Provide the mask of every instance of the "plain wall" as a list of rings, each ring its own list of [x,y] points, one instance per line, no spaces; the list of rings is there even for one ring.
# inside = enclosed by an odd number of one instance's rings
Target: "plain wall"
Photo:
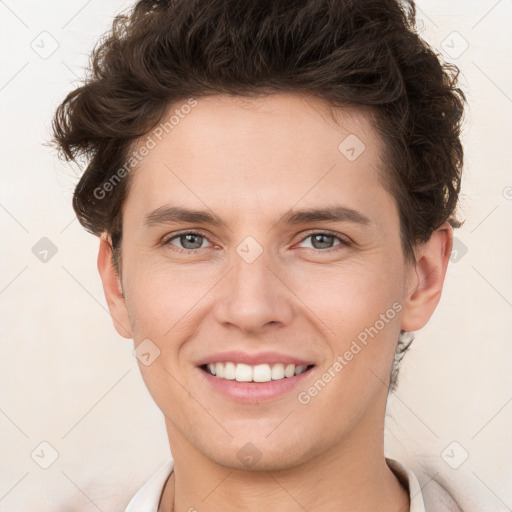
[[[0,511],[9,512],[29,510],[66,511],[122,510],[135,492],[170,455],[162,416],[145,388],[133,352],[133,341],[121,338],[113,328],[96,267],[98,240],[81,229],[71,208],[71,195],[79,172],[58,161],[54,152],[42,143],[48,139],[52,114],[65,95],[80,82],[89,53],[99,36],[109,28],[114,14],[131,4],[125,1],[55,0],[44,2],[0,2],[0,65],[1,159],[0,219],[2,234],[0,292],[1,324],[0,391]],[[426,465],[456,487],[461,480],[483,493],[492,493],[509,511],[512,506],[512,374],[510,370],[512,314],[512,174],[510,168],[512,121],[512,76],[510,72],[512,4],[509,0],[419,1],[424,37],[462,70],[461,83],[470,103],[464,134],[466,161],[460,212],[466,224],[456,232],[458,252],[450,263],[442,299],[429,325],[418,334],[402,365],[398,390],[389,402],[386,432],[386,452],[418,471]],[[446,448],[452,457],[470,456],[457,470],[447,465]],[[47,442],[58,452],[58,458],[47,470],[39,466],[50,460],[53,449],[40,443]],[[47,262],[40,261],[41,250],[49,250]]]

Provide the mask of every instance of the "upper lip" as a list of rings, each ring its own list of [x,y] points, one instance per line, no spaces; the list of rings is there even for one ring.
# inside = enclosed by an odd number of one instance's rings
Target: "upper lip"
[[[268,364],[278,363],[300,365],[308,366],[314,364],[311,361],[294,356],[271,351],[260,352],[256,353],[249,353],[241,351],[229,351],[225,352],[220,352],[212,354],[201,359],[196,362],[197,366],[220,362],[228,362],[241,363],[249,365]]]

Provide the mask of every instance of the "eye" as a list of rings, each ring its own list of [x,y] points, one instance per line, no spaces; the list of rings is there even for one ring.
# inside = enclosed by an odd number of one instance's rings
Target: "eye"
[[[205,234],[197,232],[188,231],[181,233],[170,238],[163,242],[163,245],[174,245],[181,249],[188,251],[204,248],[203,243],[208,241]]]
[[[175,235],[162,242],[162,245],[172,245],[185,252],[190,252],[208,247],[208,239],[205,233],[194,231],[187,231]],[[314,232],[302,239],[300,243],[304,243],[307,239],[311,240],[309,247],[310,248],[322,251],[332,249],[338,246],[351,246],[350,242],[347,240],[330,232]]]
[[[301,243],[304,243],[306,240],[311,239],[311,244],[309,248],[318,249],[320,250],[325,249],[330,249],[339,245],[348,246],[351,244],[348,241],[332,233],[328,232],[316,232],[310,234],[306,237],[302,239]],[[336,244],[333,243],[336,241],[340,242]]]

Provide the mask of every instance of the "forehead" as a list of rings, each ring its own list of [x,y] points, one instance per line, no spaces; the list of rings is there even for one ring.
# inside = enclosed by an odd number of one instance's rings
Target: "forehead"
[[[368,203],[369,195],[389,205],[391,199],[382,186],[379,177],[381,162],[381,142],[366,113],[350,107],[331,108],[325,101],[311,96],[292,94],[276,94],[257,98],[237,97],[222,95],[197,98],[193,107],[182,108],[187,102],[172,105],[162,123],[142,138],[135,150],[145,144],[151,147],[134,172],[125,210],[131,216],[143,216],[150,210],[170,203],[182,206],[223,209],[227,208],[249,216],[262,211],[280,209],[287,210],[300,201],[302,207],[315,206],[322,202],[341,203],[370,213],[374,206]]]

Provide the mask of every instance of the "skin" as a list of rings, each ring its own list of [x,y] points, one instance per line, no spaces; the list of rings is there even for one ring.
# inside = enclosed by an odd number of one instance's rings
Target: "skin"
[[[98,266],[115,327],[122,336],[134,339],[135,347],[148,338],[160,349],[160,355],[150,365],[138,364],[149,391],[164,415],[175,468],[165,487],[159,511],[323,511],[409,511],[409,496],[385,462],[383,443],[384,422],[389,378],[400,329],[415,331],[425,326],[439,302],[452,244],[452,230],[447,222],[427,242],[415,248],[416,262],[407,262],[402,251],[397,203],[382,185],[382,143],[366,114],[351,108],[337,109],[333,120],[324,101],[303,95],[282,93],[254,99],[219,96],[201,97],[196,107],[148,153],[135,171],[124,209],[121,277],[114,271],[108,237],[101,237]],[[315,365],[298,389],[267,402],[241,404],[223,396],[200,379],[195,361],[212,353],[233,349],[252,352],[274,350],[313,361]],[[373,325],[396,302],[403,308],[308,404],[298,403],[297,392],[309,389],[367,326]],[[288,211],[339,205],[354,209],[369,219],[368,225],[347,221],[318,221],[292,225],[277,223]],[[161,206],[177,206],[209,211],[224,220],[225,227],[179,221],[147,226],[143,219]],[[353,132],[367,147],[355,161],[350,161],[337,149],[341,141]],[[249,264],[235,250],[248,235],[255,239],[264,252]],[[262,456],[250,469],[236,455],[251,442]],[[199,249],[175,236],[184,230],[202,230],[206,236],[191,240]],[[321,246],[314,234],[328,229],[341,238],[327,238]]]

